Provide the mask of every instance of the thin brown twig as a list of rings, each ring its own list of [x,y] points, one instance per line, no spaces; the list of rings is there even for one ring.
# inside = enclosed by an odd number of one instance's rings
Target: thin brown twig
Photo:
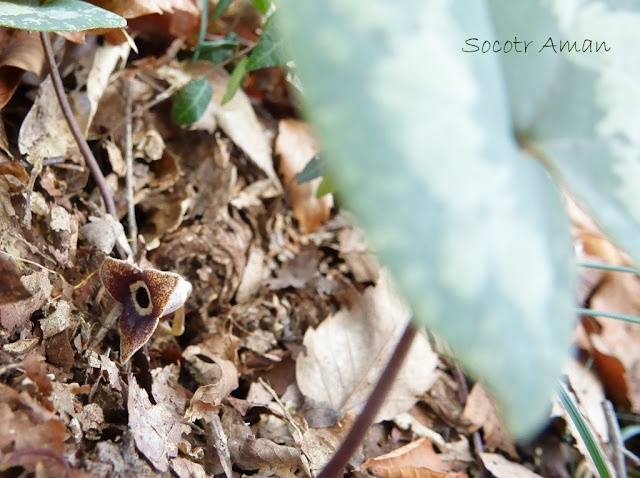
[[[416,335],[417,331],[411,322],[407,326],[388,363],[367,401],[362,411],[350,429],[344,441],[322,471],[318,474],[316,478],[332,478],[340,476],[346,464],[364,438],[390,389],[392,384],[398,373]]]
[[[54,89],[63,113],[75,140],[95,181],[103,199],[106,211],[117,219],[117,214],[114,201],[108,187],[105,179],[94,156],[89,147],[74,117],[70,106],[65,94],[61,79],[57,68],[53,51],[49,37],[47,32],[41,32],[41,40],[50,72]]]
[[[126,149],[125,153],[126,163],[126,195],[128,207],[128,215],[129,237],[131,241],[131,247],[134,254],[137,252],[137,241],[138,231],[135,214],[134,191],[133,164],[133,150],[132,127],[132,98],[130,84],[130,80],[124,79],[124,89],[126,102],[125,111],[125,127]]]
[[[613,462],[616,474],[616,478],[626,478],[627,476],[626,468],[625,464],[624,445],[613,405],[608,399],[602,402],[609,433],[611,449],[613,457]]]

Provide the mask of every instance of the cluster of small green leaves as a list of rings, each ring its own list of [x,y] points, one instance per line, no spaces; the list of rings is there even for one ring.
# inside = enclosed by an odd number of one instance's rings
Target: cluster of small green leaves
[[[252,50],[250,54],[240,57],[232,71],[222,103],[226,103],[232,99],[247,73],[258,69],[275,66],[286,65],[287,59],[282,44],[282,36],[278,33],[277,15],[273,9],[270,0],[253,0],[253,4],[260,13],[268,16],[264,29],[258,42]],[[231,4],[233,0],[222,0],[218,2],[212,14],[211,19],[207,20],[208,16],[208,0],[203,0],[202,19],[198,43],[194,49],[193,61],[204,60],[217,64],[227,63],[240,46],[237,37],[233,32],[229,33],[222,39],[206,42],[205,37],[209,26],[222,16]],[[212,96],[211,85],[203,77],[191,82],[174,95],[172,118],[178,125],[185,125],[197,121],[204,112]]]

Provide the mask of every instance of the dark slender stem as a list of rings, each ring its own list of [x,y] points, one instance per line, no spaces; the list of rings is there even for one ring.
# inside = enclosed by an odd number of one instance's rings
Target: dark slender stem
[[[364,438],[392,385],[410,348],[417,331],[410,321],[407,326],[388,363],[360,414],[349,431],[344,441],[329,462],[317,476],[317,478],[334,478],[340,476],[349,459],[353,455]]]
[[[89,169],[101,193],[105,206],[107,212],[117,219],[117,215],[114,200],[109,190],[105,179],[74,117],[64,91],[61,79],[57,68],[53,51],[47,32],[41,32],[41,41],[45,52],[45,56],[48,64],[55,92],[65,118]]]

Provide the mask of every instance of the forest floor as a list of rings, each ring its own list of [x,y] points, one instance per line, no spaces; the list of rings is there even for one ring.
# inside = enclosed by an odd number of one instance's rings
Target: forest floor
[[[115,200],[117,221],[105,214],[100,193],[66,124],[49,78],[38,35],[0,29],[0,51],[5,51],[0,77],[16,70],[5,61],[10,45],[19,45],[25,73],[5,96],[0,126],[0,472],[4,476],[214,476],[295,477],[314,476],[335,452],[376,381],[410,315],[349,215],[330,194],[316,198],[319,179],[298,185],[295,177],[320,150],[307,123],[301,120],[283,71],[277,67],[253,71],[230,102],[221,104],[230,75],[225,68],[205,61],[192,65],[189,44],[174,33],[171,15],[149,15],[131,27],[138,53],[126,41],[115,45],[89,35],[81,45],[52,35],[66,94]],[[560,404],[550,401],[549,425],[529,444],[512,442],[486,389],[465,376],[436,337],[419,334],[394,387],[361,446],[348,464],[349,476],[416,477],[550,477],[588,476],[596,472],[582,441]],[[582,319],[575,324],[576,357],[565,371],[579,407],[603,448],[610,451],[608,426],[602,402],[611,400],[622,428],[640,424],[640,326],[609,319]],[[174,337],[161,326],[127,363],[121,363],[119,318],[123,308],[101,282],[100,268],[107,256],[127,255],[140,269],[177,272],[193,286],[185,305],[185,333]],[[640,279],[630,274],[588,270],[581,278],[580,302],[595,309],[640,315]],[[191,79],[204,76],[213,86],[213,100],[200,120],[185,129],[171,121],[172,94]],[[630,263],[575,206],[570,205],[579,256],[620,266]],[[255,44],[263,18],[249,7],[232,10],[220,20],[220,26]],[[640,439],[628,438],[626,448],[638,454]],[[137,233],[131,238],[130,208],[134,208]],[[130,320],[134,329],[144,322],[135,314]]]

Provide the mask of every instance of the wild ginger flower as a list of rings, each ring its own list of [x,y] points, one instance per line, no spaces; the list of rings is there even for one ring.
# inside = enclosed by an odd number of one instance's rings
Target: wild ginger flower
[[[120,361],[124,363],[149,340],[161,320],[166,320],[174,316],[172,332],[179,336],[184,329],[184,304],[192,290],[191,284],[178,274],[154,269],[141,269],[125,261],[107,257],[100,269],[100,277],[108,292],[119,302],[123,305],[123,310],[120,320]]]

